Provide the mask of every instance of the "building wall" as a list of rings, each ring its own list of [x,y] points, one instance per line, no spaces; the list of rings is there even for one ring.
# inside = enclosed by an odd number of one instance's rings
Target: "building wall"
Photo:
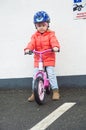
[[[74,20],[73,17],[73,1],[67,0],[66,1],[60,0],[53,0],[55,1],[45,0],[36,0],[34,3],[34,0],[11,0],[3,1],[5,0],[1,1],[0,2],[0,79],[22,78],[29,77],[27,78],[32,77],[33,73],[33,56],[24,56],[23,48],[24,50],[24,48],[30,40],[32,34],[34,33],[35,29],[33,22],[33,16],[35,12],[41,10],[45,10],[49,14],[51,19],[50,28],[56,32],[56,35],[60,43],[61,47],[61,52],[57,55],[56,66],[55,71],[56,69],[56,75],[59,76],[83,75],[86,75],[86,59],[85,61],[86,55],[86,20],[84,19],[78,20]]]

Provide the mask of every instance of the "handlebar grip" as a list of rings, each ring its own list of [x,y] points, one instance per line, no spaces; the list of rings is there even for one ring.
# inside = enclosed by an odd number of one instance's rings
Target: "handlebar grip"
[[[28,54],[31,55],[32,55],[33,51],[30,50]]]
[[[60,49],[59,49],[56,51],[54,51],[52,48],[52,52],[56,52],[60,52]]]
[[[32,55],[33,51],[27,51],[29,52],[24,52],[24,55],[28,55],[26,54]]]
[[[58,52],[60,52],[60,49],[58,49]]]

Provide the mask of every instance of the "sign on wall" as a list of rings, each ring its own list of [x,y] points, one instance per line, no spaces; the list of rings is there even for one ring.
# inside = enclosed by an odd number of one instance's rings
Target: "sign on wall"
[[[86,19],[86,0],[73,0],[73,15],[74,19]]]

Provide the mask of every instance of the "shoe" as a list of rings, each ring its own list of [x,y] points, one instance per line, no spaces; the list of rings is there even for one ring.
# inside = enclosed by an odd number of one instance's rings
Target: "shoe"
[[[34,93],[32,93],[32,94],[28,99],[29,102],[33,102],[35,100]]]
[[[58,89],[54,89],[53,92],[52,100],[59,100],[60,99],[60,95]]]

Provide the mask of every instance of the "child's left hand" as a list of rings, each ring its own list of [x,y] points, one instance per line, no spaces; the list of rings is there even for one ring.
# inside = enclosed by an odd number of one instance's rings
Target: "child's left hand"
[[[60,49],[56,47],[54,47],[53,50],[55,52],[59,52]]]

